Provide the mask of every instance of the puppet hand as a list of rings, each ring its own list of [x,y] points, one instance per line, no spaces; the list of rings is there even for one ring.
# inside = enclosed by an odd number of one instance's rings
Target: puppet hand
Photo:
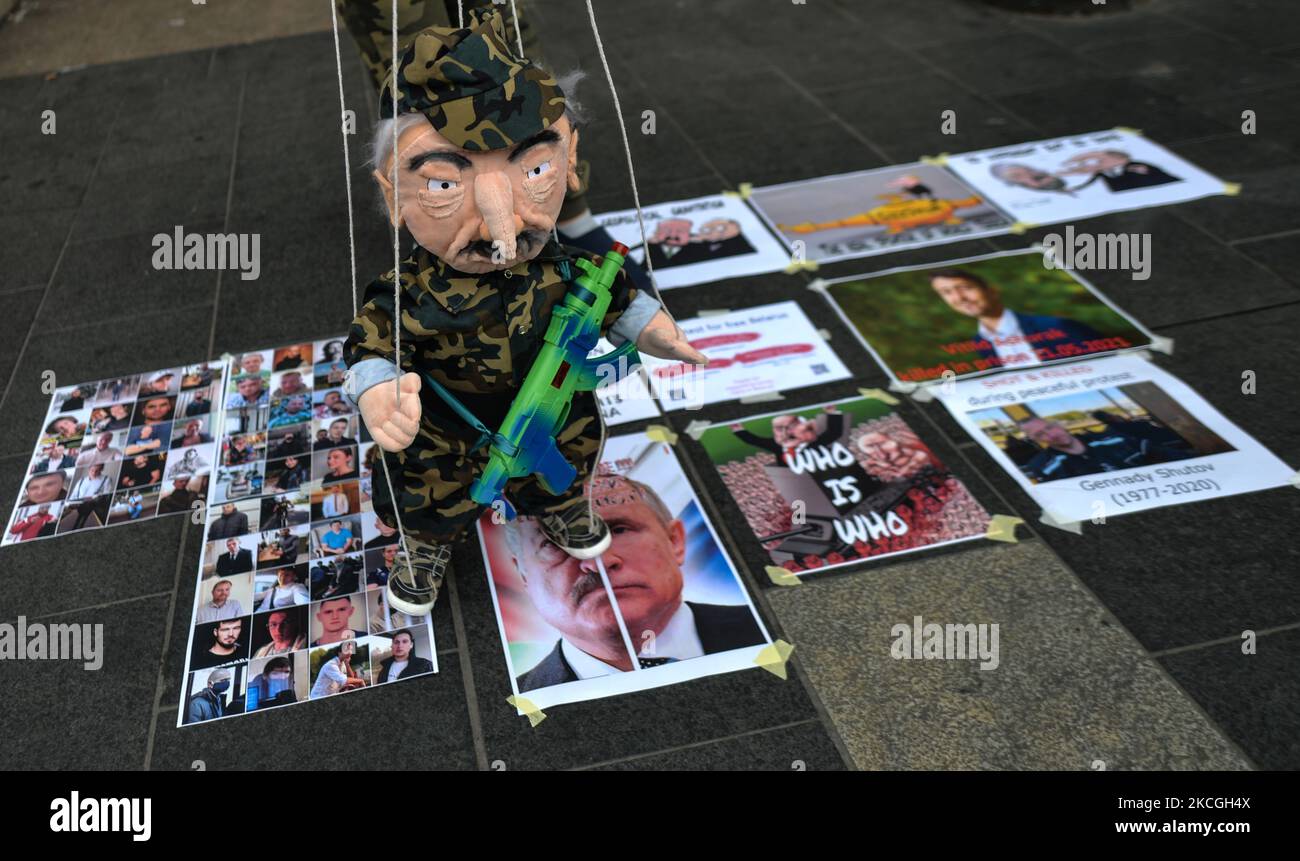
[[[419,395],[422,383],[417,373],[405,373],[400,379],[399,383],[402,395],[399,408],[397,393],[391,381],[372,386],[361,395],[358,402],[365,423],[376,443],[384,450],[395,452],[403,450],[411,444],[417,432],[422,411]]]
[[[691,346],[683,334],[666,312],[660,309],[643,329],[636,342],[638,351],[659,358],[677,360],[697,365],[708,365],[708,358]]]

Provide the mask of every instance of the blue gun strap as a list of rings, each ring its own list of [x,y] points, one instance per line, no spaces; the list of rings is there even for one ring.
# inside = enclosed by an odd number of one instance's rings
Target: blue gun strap
[[[517,452],[503,436],[490,430],[449,391],[430,376],[424,374],[425,378],[444,402],[464,421],[480,433],[480,438],[469,451],[473,452],[477,450],[489,441],[494,442],[507,456],[512,456]]]

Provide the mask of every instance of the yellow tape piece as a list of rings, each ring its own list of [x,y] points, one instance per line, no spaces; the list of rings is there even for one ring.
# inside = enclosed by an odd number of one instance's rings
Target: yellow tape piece
[[[723,195],[730,197],[735,197],[744,200],[749,199],[752,194],[753,188],[752,183],[743,182],[738,184],[738,187],[736,191],[726,190],[722,191]]]
[[[861,388],[857,390],[863,397],[875,399],[887,404],[895,406],[899,404],[899,400],[883,390],[878,388],[866,389],[868,388]]]
[[[1112,129],[1115,131],[1139,135],[1142,135],[1142,130],[1137,128],[1122,126],[1117,126]]]
[[[801,271],[817,271],[819,267],[817,261],[801,260],[799,261],[793,260],[782,270],[787,274],[794,274]]]
[[[663,425],[653,424],[646,427],[645,432],[646,436],[651,440],[657,442],[664,442],[670,445],[675,445],[678,439],[678,435],[668,427]]]
[[[933,157],[929,156],[922,156],[920,160],[923,164],[938,166],[946,166],[949,160],[949,154],[945,152]]]
[[[1223,188],[1223,193],[1228,196],[1236,196],[1240,194],[1242,187],[1241,183],[1225,182]]]
[[[988,526],[985,537],[992,540],[1010,543],[1018,543],[1015,531],[1016,526],[1024,523],[1023,519],[1013,516],[997,514],[993,515]]]
[[[531,700],[524,697],[513,695],[507,698],[507,702],[528,718],[532,727],[535,727],[547,717]]]
[[[1008,229],[1011,234],[1021,235],[1037,226],[1037,224],[1033,223],[1018,221],[1011,225]]]
[[[794,649],[793,645],[783,640],[778,639],[761,650],[753,662],[784,680],[788,678],[786,670],[786,664]]]
[[[785,568],[778,566],[765,566],[765,572],[773,584],[780,586],[796,586],[801,585],[802,581],[797,575]]]

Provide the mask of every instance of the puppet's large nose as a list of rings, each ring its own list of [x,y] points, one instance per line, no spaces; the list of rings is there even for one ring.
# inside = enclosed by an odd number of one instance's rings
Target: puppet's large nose
[[[479,230],[481,238],[492,242],[504,259],[511,260],[517,255],[516,236],[523,228],[523,221],[514,211],[513,190],[509,179],[503,172],[483,174],[476,178],[474,186],[475,201],[483,220]]]

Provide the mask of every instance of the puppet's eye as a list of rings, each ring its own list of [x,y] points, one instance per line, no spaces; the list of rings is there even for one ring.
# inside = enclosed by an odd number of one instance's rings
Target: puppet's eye
[[[527,171],[526,176],[529,178],[535,178],[540,176],[550,170],[551,166],[550,162],[546,161]]]
[[[459,187],[460,183],[457,181],[433,178],[427,181],[427,188],[431,191],[445,191],[454,189]]]

